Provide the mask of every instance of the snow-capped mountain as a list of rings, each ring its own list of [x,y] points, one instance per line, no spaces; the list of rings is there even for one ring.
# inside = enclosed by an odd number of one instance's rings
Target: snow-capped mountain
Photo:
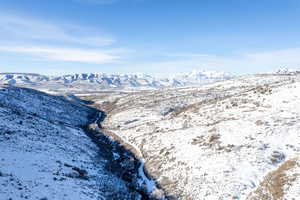
[[[169,76],[177,80],[181,80],[179,81],[182,82],[186,85],[197,85],[201,84],[206,83],[223,80],[225,80],[235,77],[230,73],[226,72],[208,71],[203,70],[199,71],[196,70],[188,73],[181,73]]]
[[[6,84],[14,85],[15,84],[32,84],[44,81],[49,81],[50,79],[49,77],[37,74],[31,73],[0,73],[0,82]]]
[[[53,76],[48,76],[35,74],[17,73],[0,73],[0,83],[4,84],[32,86],[50,88],[62,88],[85,89],[95,89],[130,88],[160,88],[176,86],[184,86],[189,85],[202,84],[215,81],[224,80],[233,77],[232,75],[228,73],[207,71],[194,71],[196,72],[179,74],[163,78],[158,78],[150,75],[144,74],[118,74],[90,73],[75,74],[71,75]]]

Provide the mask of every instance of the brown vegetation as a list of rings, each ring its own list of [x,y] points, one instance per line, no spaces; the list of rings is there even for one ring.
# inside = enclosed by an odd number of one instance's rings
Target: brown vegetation
[[[248,200],[283,200],[284,198],[284,187],[289,185],[290,184],[294,181],[295,181],[296,177],[293,177],[287,176],[286,172],[296,167],[300,167],[300,164],[298,159],[290,159],[292,160],[288,160],[282,164],[279,168],[274,171],[271,172],[266,175],[262,183],[258,186],[256,190],[251,193],[250,194],[247,199]]]

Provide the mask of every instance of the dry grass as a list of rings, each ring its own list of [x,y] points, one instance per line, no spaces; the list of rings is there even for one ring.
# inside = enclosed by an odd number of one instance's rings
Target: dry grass
[[[258,186],[256,190],[251,193],[250,194],[247,199],[248,200],[283,200],[284,198],[284,187],[288,185],[292,184],[293,181],[295,181],[295,177],[290,177],[286,175],[286,172],[296,167],[300,167],[299,164],[299,160],[297,159],[290,159],[292,160],[288,160],[282,164],[279,168],[274,171],[271,172],[266,175],[262,183]]]

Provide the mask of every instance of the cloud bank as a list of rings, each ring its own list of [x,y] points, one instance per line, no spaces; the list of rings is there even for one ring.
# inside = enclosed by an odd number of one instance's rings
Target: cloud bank
[[[225,56],[211,55],[207,54],[183,53],[175,53],[162,54],[169,58],[163,61],[151,62],[143,63],[142,66],[147,69],[152,70],[153,72],[162,70],[163,68],[165,73],[183,72],[190,71],[196,69],[202,69],[219,70],[228,71],[239,74],[248,73],[257,73],[259,68],[259,72],[270,72],[276,69],[284,67],[295,69],[300,69],[300,48],[293,48],[289,49],[273,50],[249,53],[243,53]],[[142,65],[141,65],[135,65],[135,68]]]
[[[125,70],[148,72],[171,72],[190,71],[194,69],[206,69],[230,71],[236,73],[254,73],[258,70],[263,71],[271,71],[277,68],[284,67],[300,69],[300,48],[296,48],[273,50],[247,53],[243,52],[226,56],[214,55],[207,54],[204,52],[197,53],[185,52],[162,52],[158,51],[152,52],[148,49],[129,50],[119,47],[116,39],[111,36],[93,28],[75,24],[59,23],[45,21],[27,17],[10,14],[0,14],[0,53],[13,54],[13,59],[20,57],[53,62],[59,61],[64,62],[96,64],[110,64],[122,66]],[[99,2],[105,2],[101,0]]]
[[[52,61],[58,61],[75,62],[99,64],[108,63],[113,63],[121,57],[114,55],[115,49],[109,47],[117,41],[113,38],[100,33],[92,28],[69,24],[56,24],[34,19],[12,15],[2,15],[0,17],[0,42],[2,43],[1,52],[14,53],[27,56],[35,57],[39,59],[43,58]]]
[[[35,58],[51,60],[56,61],[79,62],[84,63],[91,63],[100,64],[111,63],[116,62],[119,58],[120,57],[110,55],[104,52],[97,50],[75,49],[62,48],[42,47],[2,47],[1,46],[0,51],[5,52],[18,53],[28,55]]]

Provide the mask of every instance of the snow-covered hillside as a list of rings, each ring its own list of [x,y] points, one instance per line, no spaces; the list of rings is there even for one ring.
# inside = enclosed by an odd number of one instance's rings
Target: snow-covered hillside
[[[245,76],[202,86],[185,87],[132,93],[123,93],[117,92],[87,95],[83,98],[95,101],[108,115],[103,125],[106,130],[113,132],[140,150],[144,157],[147,170],[167,192],[170,198],[176,199],[233,200],[283,200],[299,199],[300,193],[300,163],[299,159],[300,145],[300,74],[270,74]]]
[[[33,90],[6,85],[0,87],[0,199],[94,199],[145,199],[149,198],[160,199],[224,200],[289,200],[298,199],[300,191],[300,73],[286,73],[264,74],[244,76],[199,86],[190,86],[130,92],[122,90],[86,93],[68,94],[64,97],[50,95]],[[83,104],[84,102],[105,111],[107,115],[101,129],[94,123],[90,122],[91,118],[95,119],[95,115],[100,116],[98,111]],[[91,132],[81,129],[89,123]],[[195,73],[187,77],[199,76]],[[100,140],[105,137],[108,142]]]
[[[129,160],[136,161],[131,157],[124,159],[122,155],[112,151],[112,142],[106,144],[99,139],[97,143],[93,142],[82,128],[92,122],[89,121],[99,115],[99,111],[76,102],[70,102],[63,97],[50,95],[30,89],[20,88],[9,86],[0,86],[0,93],[0,200],[19,200],[23,199],[38,200],[83,200],[126,199],[130,200],[143,198],[134,186],[135,180],[128,180],[118,174],[122,173],[130,177],[134,177],[135,169],[130,169],[131,174],[119,167],[119,163],[126,169],[129,165]],[[115,164],[111,158],[111,154],[123,159]],[[100,137],[102,133],[97,133]],[[138,173],[135,177],[139,177]]]
[[[4,84],[24,86],[33,87],[33,88],[59,90],[73,90],[78,91],[89,90],[89,91],[93,90],[134,88],[139,89],[162,88],[176,86],[180,86],[196,84],[198,85],[210,82],[228,79],[234,76],[227,73],[214,72],[210,71],[194,71],[196,72],[175,75],[164,78],[159,78],[144,74],[131,74],[109,75],[101,73],[78,74],[58,76],[47,76],[35,74],[9,73],[0,73],[0,83]]]

